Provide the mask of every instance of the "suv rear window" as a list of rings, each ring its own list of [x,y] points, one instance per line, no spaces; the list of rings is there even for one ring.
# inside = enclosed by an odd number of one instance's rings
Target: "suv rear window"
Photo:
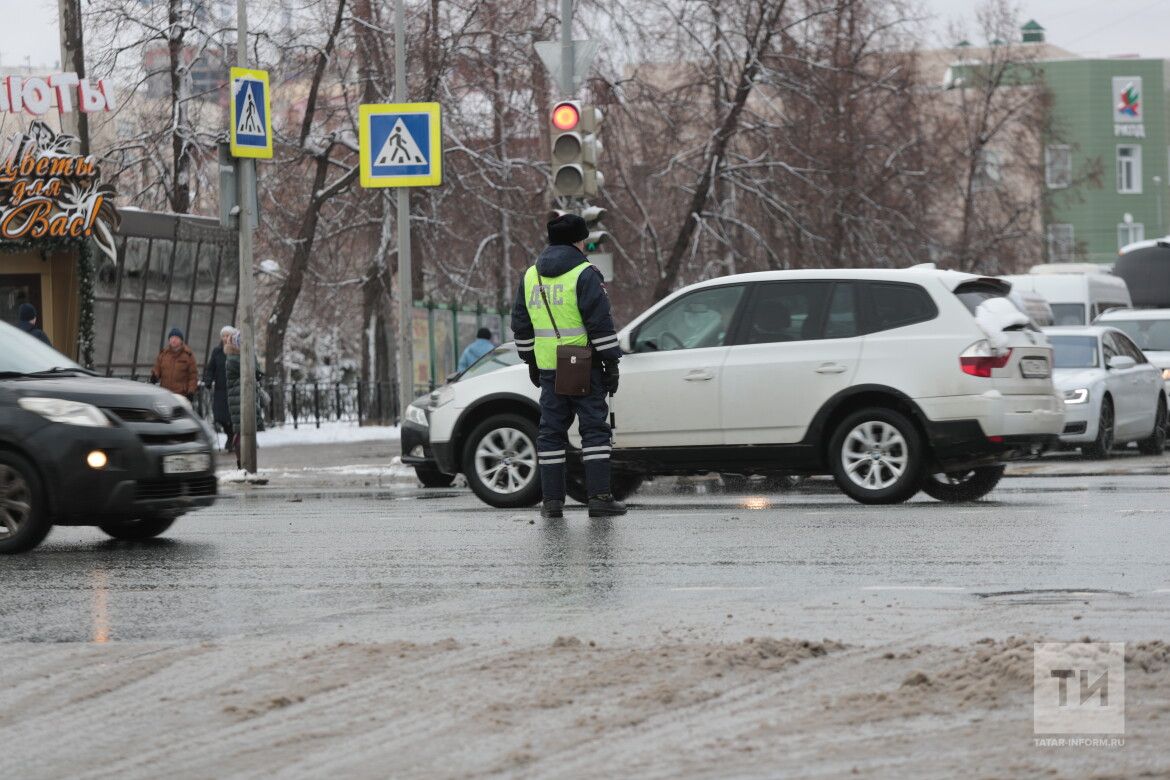
[[[1002,285],[994,283],[989,280],[976,280],[963,283],[954,289],[954,293],[965,306],[971,314],[975,315],[978,306],[985,301],[997,297],[1007,297],[1010,289],[1006,284]]]
[[[931,320],[938,316],[938,310],[929,294],[918,285],[902,283],[871,282],[868,286],[870,302],[870,327],[866,330],[873,332],[893,329]]]

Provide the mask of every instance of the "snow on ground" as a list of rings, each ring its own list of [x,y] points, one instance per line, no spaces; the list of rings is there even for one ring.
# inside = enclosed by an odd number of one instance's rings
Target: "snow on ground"
[[[267,484],[272,480],[293,480],[331,477],[342,481],[346,478],[365,477],[377,478],[379,482],[384,480],[398,482],[416,482],[416,477],[414,467],[403,464],[400,457],[395,456],[387,466],[362,464],[289,468],[260,469],[257,474],[249,474],[243,470],[231,469],[221,469],[216,473],[221,482],[241,484],[247,483],[258,484]]]
[[[259,448],[295,445],[344,443],[378,441],[397,441],[400,437],[400,428],[396,426],[359,426],[351,422],[323,422],[319,429],[310,422],[294,429],[291,424],[262,431],[257,434]]]

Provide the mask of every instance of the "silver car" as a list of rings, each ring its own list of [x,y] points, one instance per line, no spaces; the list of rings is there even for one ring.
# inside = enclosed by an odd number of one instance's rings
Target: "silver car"
[[[1136,442],[1142,454],[1157,455],[1164,451],[1167,431],[1167,396],[1160,369],[1149,362],[1143,353],[1125,333],[1104,325],[1044,328],[1054,351],[1053,381],[1064,397],[1066,416],[1061,442],[1079,447],[1086,458],[1107,458],[1115,446]]]

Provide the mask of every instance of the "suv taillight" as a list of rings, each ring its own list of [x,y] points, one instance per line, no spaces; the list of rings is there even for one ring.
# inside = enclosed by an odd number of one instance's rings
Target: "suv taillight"
[[[973,344],[960,355],[960,362],[962,370],[966,374],[978,377],[991,377],[993,369],[1005,367],[1010,360],[1012,351],[1010,348],[998,354],[994,351],[988,341],[982,340]]]

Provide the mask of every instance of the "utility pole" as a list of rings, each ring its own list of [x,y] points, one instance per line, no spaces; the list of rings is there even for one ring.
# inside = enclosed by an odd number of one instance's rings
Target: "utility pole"
[[[252,228],[254,196],[256,184],[254,159],[242,157],[236,160],[238,168],[238,202],[240,207],[238,243],[239,247],[239,296],[242,313],[240,324],[241,420],[239,445],[241,466],[247,473],[257,472],[256,419],[256,378],[253,259],[253,239]],[[242,68],[247,67],[247,29],[246,0],[237,0],[237,64]]]
[[[413,304],[410,232],[410,187],[401,187],[397,191],[398,260],[399,302],[399,393],[398,416],[400,421],[405,419],[406,410],[413,399],[413,321],[412,314]],[[405,15],[404,0],[396,0],[395,57],[395,100],[399,103],[407,103],[407,90],[405,44]]]
[[[84,79],[86,75],[84,56],[84,39],[81,18],[80,0],[58,0],[61,68],[62,72],[75,72],[79,79]],[[90,143],[88,123],[88,115],[75,104],[73,112],[60,114],[63,131],[77,137],[80,142],[80,154],[90,155]]]

